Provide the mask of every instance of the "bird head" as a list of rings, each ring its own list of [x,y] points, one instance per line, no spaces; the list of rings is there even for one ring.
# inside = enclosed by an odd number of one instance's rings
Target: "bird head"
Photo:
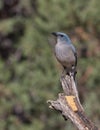
[[[67,34],[60,32],[52,32],[52,36],[53,35],[57,38],[57,42],[66,42],[68,44],[72,43],[71,42],[71,41]]]

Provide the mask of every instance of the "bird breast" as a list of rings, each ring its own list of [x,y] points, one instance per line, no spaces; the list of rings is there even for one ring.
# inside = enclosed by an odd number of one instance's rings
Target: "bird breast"
[[[75,64],[75,58],[74,53],[72,47],[72,45],[68,44],[70,45],[65,44],[57,43],[55,47],[55,54],[58,61],[62,63],[60,64],[63,64],[65,66],[69,64]]]

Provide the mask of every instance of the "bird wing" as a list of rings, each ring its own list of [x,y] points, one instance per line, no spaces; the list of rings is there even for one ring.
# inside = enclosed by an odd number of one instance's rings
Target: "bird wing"
[[[77,66],[77,53],[75,47],[74,48],[73,44],[71,44],[71,47],[75,57],[75,66]]]
[[[77,66],[77,53],[74,53],[75,59],[75,66]]]

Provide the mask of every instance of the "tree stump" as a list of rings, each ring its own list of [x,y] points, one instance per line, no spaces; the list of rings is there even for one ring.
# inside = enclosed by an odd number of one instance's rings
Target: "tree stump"
[[[80,130],[99,130],[94,124],[94,123],[90,121],[86,115],[82,106],[80,102],[77,89],[75,81],[71,75],[68,75],[61,77],[60,81],[63,89],[63,93],[59,93],[58,95],[58,99],[56,101],[48,100],[47,102],[49,103],[49,107],[58,111],[60,111],[65,120],[68,119],[70,119],[76,127]]]

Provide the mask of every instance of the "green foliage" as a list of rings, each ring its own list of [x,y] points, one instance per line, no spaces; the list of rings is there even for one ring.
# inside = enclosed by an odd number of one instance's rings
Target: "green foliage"
[[[11,0],[8,4],[7,0],[3,1],[0,0],[0,129],[5,130],[36,130],[47,130],[64,129],[75,130],[75,129],[70,122],[66,123],[63,119],[60,114],[56,113],[55,111],[51,111],[46,103],[47,99],[55,99],[58,92],[62,91],[60,85],[59,76],[60,78],[60,65],[56,61],[52,52],[51,46],[48,45],[49,39],[51,39],[50,33],[54,31],[62,31],[69,34],[78,51],[78,80],[80,95],[82,96],[87,113],[97,124],[99,127],[99,123],[98,123],[100,115],[99,108],[100,104],[98,99],[100,98],[99,89],[100,83],[99,76],[100,64],[99,60],[100,58],[99,47],[98,40],[99,42],[100,24],[99,10],[100,1],[96,0],[88,1],[84,0],[66,0],[49,0],[51,1],[43,0],[25,0],[17,2],[17,0],[13,1]],[[95,107],[92,107],[94,101],[95,103]]]

